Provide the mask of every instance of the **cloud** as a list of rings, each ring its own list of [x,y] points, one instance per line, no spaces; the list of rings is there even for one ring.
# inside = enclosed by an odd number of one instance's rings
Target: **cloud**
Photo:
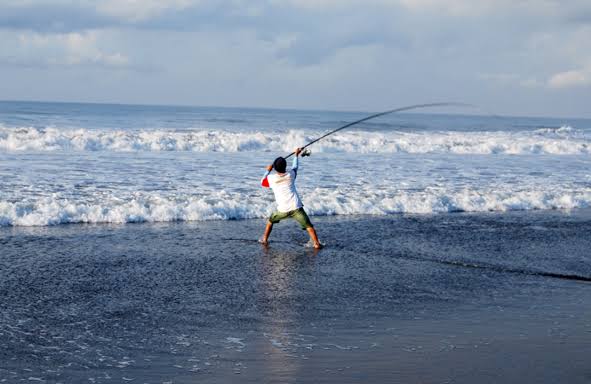
[[[213,0],[169,0],[165,1],[155,0],[82,0],[78,1],[68,0],[40,0],[34,1],[24,0],[20,1],[4,0],[0,5],[0,28],[23,29],[34,30],[40,32],[65,32],[117,27],[150,26],[152,21],[157,21],[154,25],[158,27],[158,21],[172,15],[182,15],[185,10],[190,8],[197,9],[201,4]]]
[[[119,68],[125,67],[130,64],[129,57],[119,52],[108,52],[102,50],[97,46],[100,34],[97,30],[88,32],[80,33],[75,32],[60,34],[40,34],[32,32],[19,34],[18,39],[19,46],[18,48],[17,61],[24,62],[28,60],[39,65],[52,66],[92,65]]]
[[[482,73],[477,76],[484,80],[496,83],[505,84],[513,84],[520,79],[519,75],[515,73]]]
[[[503,0],[492,1],[492,0],[467,1],[463,0],[450,0],[446,1],[436,0],[400,0],[400,4],[405,7],[416,12],[440,12],[457,15],[478,14],[484,13],[488,11],[495,5],[498,7],[503,5]]]
[[[557,73],[551,76],[548,81],[548,86],[552,88],[565,88],[582,87],[591,86],[591,68],[584,68],[586,69],[573,70]]]
[[[95,2],[96,12],[132,23],[148,20],[161,15],[167,12],[178,12],[190,7],[195,7],[202,2],[195,0],[168,0],[164,1],[160,0],[104,0]]]
[[[22,3],[8,4],[0,4],[0,29],[15,30],[28,30],[40,32],[60,32],[81,31],[89,29],[101,28],[107,25],[113,24],[113,22],[91,10],[84,3],[72,4],[68,4],[65,2],[56,2],[52,3],[41,1],[38,3],[23,1]]]
[[[389,106],[392,102],[423,101],[427,99],[452,97],[486,104],[495,102],[514,110],[528,102],[535,110],[535,103],[560,97],[569,108],[585,97],[563,97],[574,94],[587,96],[591,45],[591,3],[587,0],[480,0],[169,0],[2,0],[0,4],[0,92],[0,98],[15,98],[6,89],[16,89],[34,74],[59,97],[68,86],[68,95],[82,95],[87,100],[98,90],[104,91],[103,98],[120,97],[119,101],[195,104],[247,105],[327,108]],[[80,77],[90,82],[97,77],[95,88],[80,86]],[[509,93],[519,96],[519,102],[505,96]],[[48,78],[58,78],[62,81],[49,84]]]
[[[481,79],[494,86],[501,86],[507,88],[511,88],[517,86],[527,88],[536,88],[545,86],[544,82],[542,82],[535,77],[530,75],[526,75],[515,73],[480,73],[477,77]]]

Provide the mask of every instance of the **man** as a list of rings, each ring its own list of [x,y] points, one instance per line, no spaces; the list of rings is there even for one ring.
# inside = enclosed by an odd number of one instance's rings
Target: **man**
[[[271,214],[267,223],[264,234],[260,241],[263,245],[267,245],[269,236],[275,223],[287,218],[292,218],[296,220],[303,229],[307,231],[313,244],[314,248],[319,249],[323,247],[319,241],[315,230],[308,216],[304,210],[303,205],[295,187],[295,181],[298,169],[298,159],[302,149],[296,147],[291,170],[286,173],[286,160],[282,157],[278,157],[273,164],[268,166],[261,182],[262,187],[269,187],[273,190],[277,204],[277,211]],[[276,173],[270,174],[274,167]]]

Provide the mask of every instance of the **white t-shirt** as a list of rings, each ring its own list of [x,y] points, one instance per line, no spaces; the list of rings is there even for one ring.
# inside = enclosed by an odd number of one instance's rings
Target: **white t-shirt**
[[[285,173],[281,174],[277,173],[271,174],[267,176],[270,188],[273,190],[277,204],[277,208],[279,212],[288,212],[303,207],[303,205],[295,187],[295,179],[298,171],[292,169]]]

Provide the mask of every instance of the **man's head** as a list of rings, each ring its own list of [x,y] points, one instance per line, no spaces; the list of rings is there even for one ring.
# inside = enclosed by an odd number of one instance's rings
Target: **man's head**
[[[286,161],[283,157],[279,157],[275,159],[273,163],[273,167],[277,172],[281,173],[285,173],[286,169]]]

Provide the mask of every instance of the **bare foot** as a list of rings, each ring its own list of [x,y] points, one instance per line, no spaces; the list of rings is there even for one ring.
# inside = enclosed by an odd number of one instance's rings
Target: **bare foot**
[[[316,249],[322,249],[324,247],[321,243],[317,243],[315,244],[314,244],[313,248]]]
[[[270,243],[267,242],[269,241],[262,238],[261,238],[257,241],[264,246],[266,246]]]

